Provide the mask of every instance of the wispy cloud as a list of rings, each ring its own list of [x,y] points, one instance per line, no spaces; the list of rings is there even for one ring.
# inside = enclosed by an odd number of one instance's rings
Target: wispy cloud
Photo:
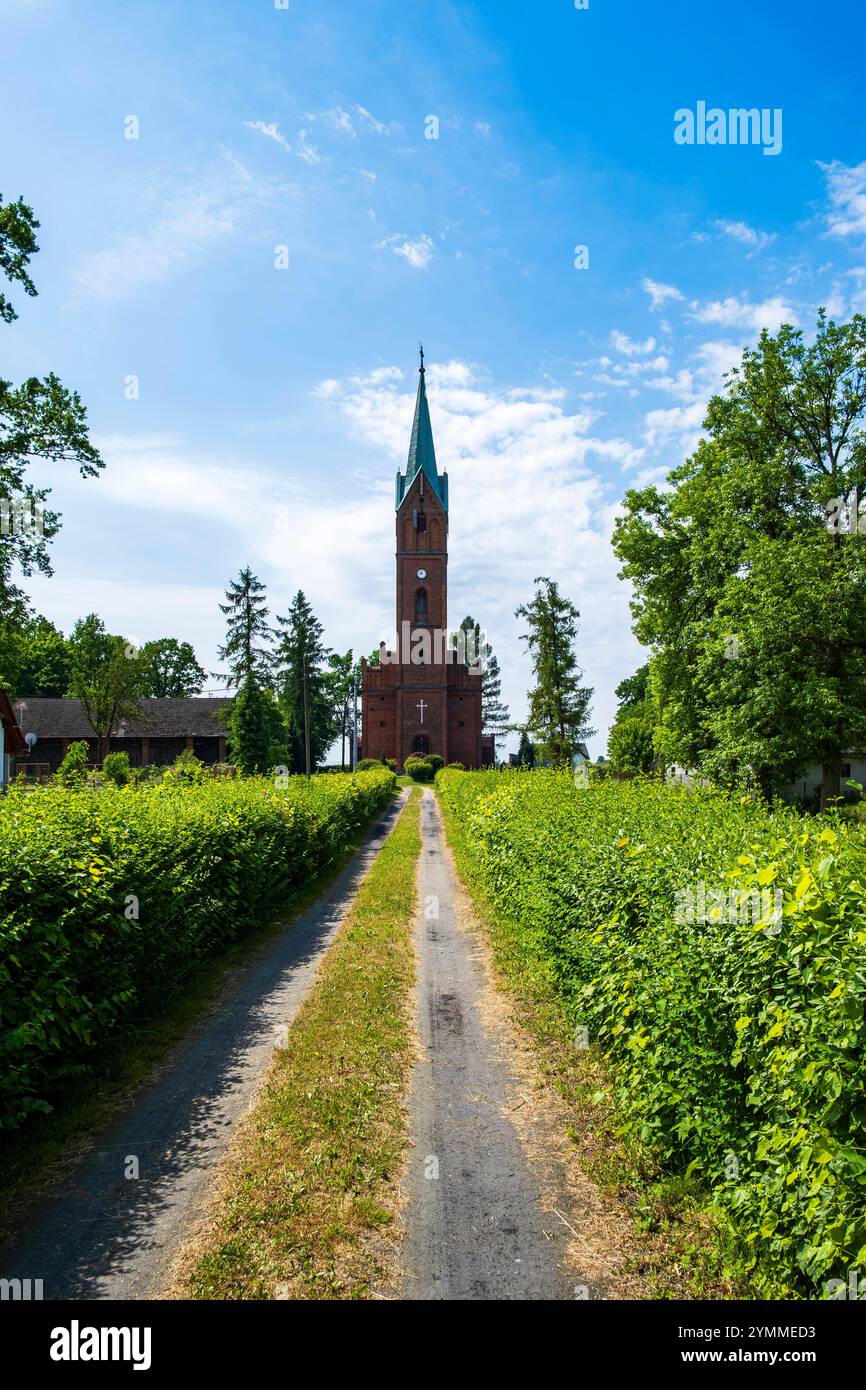
[[[280,131],[277,123],[258,120],[244,122],[245,127],[258,132],[282,146],[286,151],[291,152],[291,147],[287,139]]]
[[[656,341],[655,337],[650,337],[643,342],[633,340],[627,335],[615,329],[611,331],[611,342],[618,352],[629,357],[645,355],[653,352],[656,346]]]
[[[733,221],[717,220],[713,224],[721,234],[730,238],[750,248],[749,256],[758,254],[776,239],[776,233],[768,233],[752,227],[744,221]]]
[[[414,240],[406,237],[402,234],[398,234],[388,237],[376,244],[376,249],[389,249],[395,254],[406,260],[408,264],[417,269],[427,269],[435,254],[435,247],[431,238],[427,234],[423,233]]]
[[[795,310],[782,296],[774,296],[760,303],[753,303],[743,297],[728,296],[724,299],[701,304],[694,300],[690,309],[690,317],[701,323],[714,323],[724,327],[735,327],[759,331],[765,328],[774,333],[784,322],[796,325],[799,321]]]
[[[365,131],[380,135],[395,135],[400,133],[402,128],[398,122],[386,122],[381,120],[366,107],[357,103],[348,109],[339,104],[322,112],[308,111],[303,114],[303,119],[309,123],[320,122],[341,134],[355,140],[359,140],[359,132]]]
[[[843,237],[866,234],[866,160],[855,166],[847,166],[837,160],[829,164],[819,164],[825,175],[832,210],[827,215],[828,234]]]
[[[652,309],[657,309],[663,306],[667,300],[684,300],[685,296],[677,287],[654,281],[648,277],[644,277],[642,281],[642,288],[650,296]]]
[[[115,236],[105,248],[81,256],[71,276],[72,299],[105,304],[123,302],[145,287],[165,282],[174,272],[212,253],[242,233],[250,222],[253,213],[272,197],[276,184],[255,178],[235,157],[227,154],[222,164],[196,184],[185,184],[183,191],[166,199],[157,215],[139,229]]]

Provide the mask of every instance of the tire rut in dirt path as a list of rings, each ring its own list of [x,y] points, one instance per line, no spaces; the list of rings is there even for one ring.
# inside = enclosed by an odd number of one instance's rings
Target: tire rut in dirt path
[[[509,1113],[525,1102],[499,1028],[490,1025],[492,987],[482,951],[459,920],[465,906],[445,839],[437,800],[426,790],[421,809],[422,855],[419,867],[419,914],[416,939],[419,958],[418,1011],[421,1057],[415,1071],[411,1104],[413,1149],[407,1180],[403,1297],[415,1300],[567,1300],[589,1296],[590,1282],[572,1262],[569,1228],[550,1200],[549,1183],[530,1161]]]
[[[363,880],[406,803],[406,790],[375,823],[364,842],[326,891],[240,972],[155,1077],[126,1103],[121,1114],[47,1199],[37,1206],[26,1226],[0,1253],[0,1276],[43,1279],[45,1299],[139,1299],[159,1297],[183,1235],[207,1191],[209,1176],[227,1149],[235,1125],[250,1102],[285,1028],[291,1023]],[[139,1177],[125,1177],[131,1157],[138,1161]]]

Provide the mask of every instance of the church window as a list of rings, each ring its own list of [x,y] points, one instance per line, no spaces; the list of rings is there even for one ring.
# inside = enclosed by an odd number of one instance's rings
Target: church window
[[[426,622],[428,614],[428,596],[425,588],[420,588],[416,590],[415,603],[415,618],[417,622]]]
[[[427,520],[426,515],[423,511],[419,511],[417,515],[417,528],[418,532],[427,532]]]
[[[424,735],[417,735],[413,740],[413,751],[420,754],[426,754],[430,752],[430,746],[428,737]]]
[[[462,728],[464,725],[465,721],[459,719],[458,723],[458,727]]]

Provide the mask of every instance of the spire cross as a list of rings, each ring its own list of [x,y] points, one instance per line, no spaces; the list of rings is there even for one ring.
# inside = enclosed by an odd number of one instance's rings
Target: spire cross
[[[424,365],[424,355],[423,344],[419,343],[420,361],[420,372],[423,376],[425,370]]]

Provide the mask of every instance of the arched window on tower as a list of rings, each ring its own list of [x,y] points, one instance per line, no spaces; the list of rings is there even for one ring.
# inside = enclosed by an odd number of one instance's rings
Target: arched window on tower
[[[428,617],[428,597],[426,588],[417,588],[415,598],[415,621],[419,623],[426,624]]]

